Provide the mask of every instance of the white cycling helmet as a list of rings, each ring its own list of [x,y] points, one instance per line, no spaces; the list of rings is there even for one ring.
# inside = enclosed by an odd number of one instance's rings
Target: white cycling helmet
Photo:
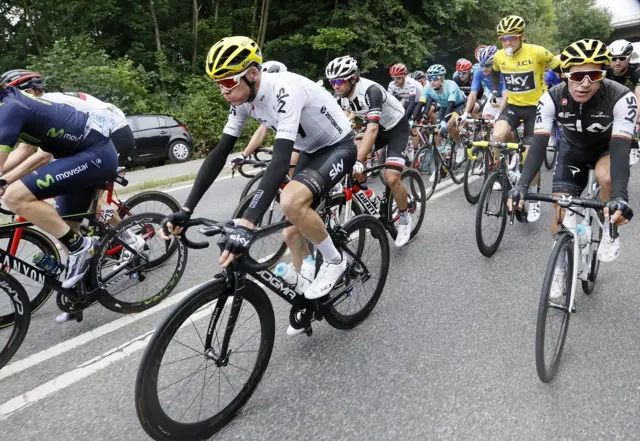
[[[270,73],[285,72],[287,71],[287,67],[282,63],[277,61],[268,61],[261,64],[261,71]]]
[[[345,78],[350,76],[356,73],[358,69],[357,62],[353,57],[346,55],[348,56],[339,57],[331,61],[327,66],[325,72],[327,79]]]
[[[630,56],[633,52],[633,46],[628,40],[620,39],[622,40],[617,40],[613,42],[609,45],[609,50],[612,56]]]
[[[446,76],[446,69],[443,65],[437,64],[433,64],[435,65],[430,66],[427,71],[427,76]]]

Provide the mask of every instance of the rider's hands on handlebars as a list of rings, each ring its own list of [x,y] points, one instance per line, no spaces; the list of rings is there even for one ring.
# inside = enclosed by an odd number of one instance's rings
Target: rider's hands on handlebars
[[[465,111],[462,115],[457,118],[457,124],[459,125],[464,123],[468,118],[469,114]]]
[[[232,159],[231,160],[229,164],[229,168],[235,168],[243,164],[244,160],[248,157],[243,154],[245,153],[241,153],[242,156],[236,157]]]
[[[162,226],[160,230],[160,235],[163,239],[168,240],[170,239],[170,235],[179,235],[183,230],[182,225],[189,221],[192,215],[192,212],[186,211],[184,208],[179,211],[175,213],[172,213],[164,219],[163,218]]]
[[[357,160],[353,167],[353,171],[352,172],[354,176],[357,175],[361,175],[363,172],[365,168],[365,166],[363,162],[359,160]]]
[[[233,227],[232,231],[226,236],[220,238],[218,244],[223,251],[220,257],[219,262],[222,267],[225,268],[236,258],[240,255],[247,252],[251,245],[254,239],[253,228],[255,227],[246,221],[240,220],[240,225],[236,220],[228,222],[228,226]]]
[[[447,129],[447,122],[443,120],[440,124],[440,130],[441,132],[445,132]]]
[[[508,192],[507,208],[510,214],[513,210],[514,202],[518,204],[517,209],[520,211],[524,209],[524,202],[528,194],[528,186],[522,184],[518,184]]]
[[[611,218],[610,222],[619,226],[627,224],[631,220],[633,216],[633,211],[629,205],[627,201],[619,197],[611,200],[614,202],[617,204],[617,209]],[[604,207],[603,212],[605,217],[609,217],[609,207]]]

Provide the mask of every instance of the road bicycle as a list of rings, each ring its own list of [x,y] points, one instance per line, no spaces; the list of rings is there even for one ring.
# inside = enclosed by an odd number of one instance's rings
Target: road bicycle
[[[10,254],[24,260],[30,261],[34,255],[40,254],[46,260],[58,263],[62,262],[59,246],[47,235],[38,229],[26,227],[25,219],[1,207],[0,213],[11,217],[11,223],[0,225],[0,247]],[[123,166],[117,170],[113,178],[105,183],[107,205],[118,211],[118,216],[122,219],[137,213],[150,212],[166,215],[180,210],[180,204],[170,195],[157,191],[146,191],[135,195],[124,201],[118,198],[114,185],[116,183],[124,187],[128,185],[125,175],[125,170]],[[25,289],[30,299],[31,313],[38,311],[47,301],[53,292],[40,283],[20,274],[12,274]],[[85,221],[81,229],[87,237],[101,237],[106,229],[105,220],[99,212],[92,211],[62,218],[73,221]],[[11,313],[3,314],[0,310],[0,328],[11,325]],[[110,251],[110,256],[119,255],[122,248],[116,248]],[[112,215],[107,207],[107,215]]]
[[[509,190],[516,185],[522,171],[524,146],[520,143],[510,143],[483,141],[476,141],[469,144],[468,153],[470,160],[477,160],[476,152],[480,149],[497,149],[499,153],[497,168],[490,173],[483,185],[476,210],[475,228],[476,242],[479,250],[485,257],[491,257],[497,250],[503,237],[507,220],[507,202]],[[516,212],[516,217],[519,222],[527,223],[527,206],[525,203],[525,210]],[[484,156],[492,156],[490,152],[486,151]]]
[[[608,207],[611,214],[619,208],[616,202],[603,202],[599,200],[599,189],[595,184],[595,171],[590,167],[586,196],[581,199],[565,195],[559,196],[544,194],[530,194],[526,200],[554,203],[566,211],[561,228],[557,235],[546,270],[542,287],[538,311],[535,348],[537,373],[541,381],[546,383],[552,381],[559,366],[565,343],[571,314],[576,313],[576,287],[580,281],[583,292],[589,296],[595,288],[600,265],[597,255],[605,227],[610,226],[604,234],[609,234],[612,239],[618,238],[617,225],[605,223],[601,209]],[[577,218],[583,218],[580,223]]]
[[[463,188],[465,197],[470,204],[474,205],[478,202],[483,185],[490,173],[497,169],[498,163],[493,157],[490,151],[483,149],[476,149],[475,154],[475,159],[468,159],[465,168],[463,182]],[[474,119],[467,119],[472,134],[467,138],[474,141],[489,141],[495,120],[483,117]]]
[[[136,379],[135,398],[137,415],[144,430],[154,439],[160,441],[186,441],[207,439],[228,424],[248,401],[260,382],[269,362],[275,338],[275,319],[273,307],[264,289],[269,289],[291,305],[289,323],[295,329],[303,329],[307,335],[312,336],[311,323],[323,320],[337,329],[351,329],[367,318],[379,300],[387,278],[390,252],[385,230],[379,220],[369,215],[356,216],[343,225],[328,222],[332,215],[330,197],[325,195],[328,201],[324,204],[323,217],[332,241],[348,261],[347,269],[330,294],[317,300],[307,300],[304,295],[268,269],[268,262],[259,263],[247,255],[241,257],[183,300],[156,329],[142,358]],[[210,237],[221,235],[220,249],[231,231],[225,224],[203,219],[193,219],[186,227],[205,225],[198,232]],[[276,235],[290,224],[285,220],[255,230],[256,239],[269,235]],[[182,240],[191,248],[205,248],[209,243],[193,243],[184,236]],[[315,262],[320,263],[322,254],[317,253]]]

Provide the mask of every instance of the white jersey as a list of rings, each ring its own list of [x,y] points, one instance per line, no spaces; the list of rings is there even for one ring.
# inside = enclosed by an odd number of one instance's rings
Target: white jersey
[[[125,115],[121,110],[112,104],[104,102],[88,94],[77,92],[72,92],[68,93],[45,93],[42,98],[52,102],[66,104],[72,106],[77,110],[88,114],[104,126],[109,135],[119,129],[128,125]]]
[[[397,125],[404,116],[405,111],[401,103],[394,97],[390,94],[386,92],[382,86],[375,82],[364,78],[359,78],[354,90],[351,98],[338,98],[338,101],[343,109],[348,110],[367,122],[369,121],[378,122],[383,130],[389,130]]]
[[[389,93],[394,96],[398,96],[402,99],[406,100],[411,96],[415,96],[416,103],[420,98],[422,94],[422,85],[416,80],[407,76],[406,75],[403,86],[404,87],[400,88],[394,83],[396,82],[391,81],[388,88]]]
[[[247,120],[252,117],[276,132],[276,139],[287,139],[295,142],[295,148],[308,153],[312,153],[325,147],[335,144],[347,136],[351,131],[350,122],[333,98],[324,88],[303,76],[290,72],[281,72],[276,74],[262,75],[259,89],[253,102],[231,107],[228,121],[222,132],[235,137],[240,136]]]

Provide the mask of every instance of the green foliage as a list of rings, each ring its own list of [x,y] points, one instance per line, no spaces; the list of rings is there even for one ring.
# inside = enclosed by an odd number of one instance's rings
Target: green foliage
[[[129,114],[150,113],[170,113],[185,123],[194,137],[199,156],[215,145],[225,124],[229,107],[212,81],[203,75],[205,57],[212,44],[227,35],[247,35],[256,38],[264,21],[261,12],[264,0],[198,0],[197,40],[194,48],[193,21],[193,2],[181,0],[75,0],[64,2],[49,0],[0,0],[0,28],[4,32],[0,44],[0,71],[27,66],[45,74],[49,89],[53,91],[83,91],[115,104]],[[570,42],[586,37],[607,41],[612,31],[609,12],[596,7],[596,0],[431,0],[351,0],[347,2],[332,0],[270,0],[266,37],[262,49],[266,59],[276,59],[286,64],[291,70],[314,79],[323,78],[326,64],[335,57],[348,54],[357,58],[362,71],[375,80],[387,85],[389,65],[403,61],[412,71],[436,62],[443,64],[451,71],[457,59],[463,57],[473,60],[474,49],[481,44],[499,44],[494,28],[502,17],[512,14],[521,15],[527,22],[527,42],[544,46],[556,53]],[[238,145],[246,143],[257,123],[250,123]],[[157,21],[161,50],[157,46],[155,27],[151,12],[152,3]]]

